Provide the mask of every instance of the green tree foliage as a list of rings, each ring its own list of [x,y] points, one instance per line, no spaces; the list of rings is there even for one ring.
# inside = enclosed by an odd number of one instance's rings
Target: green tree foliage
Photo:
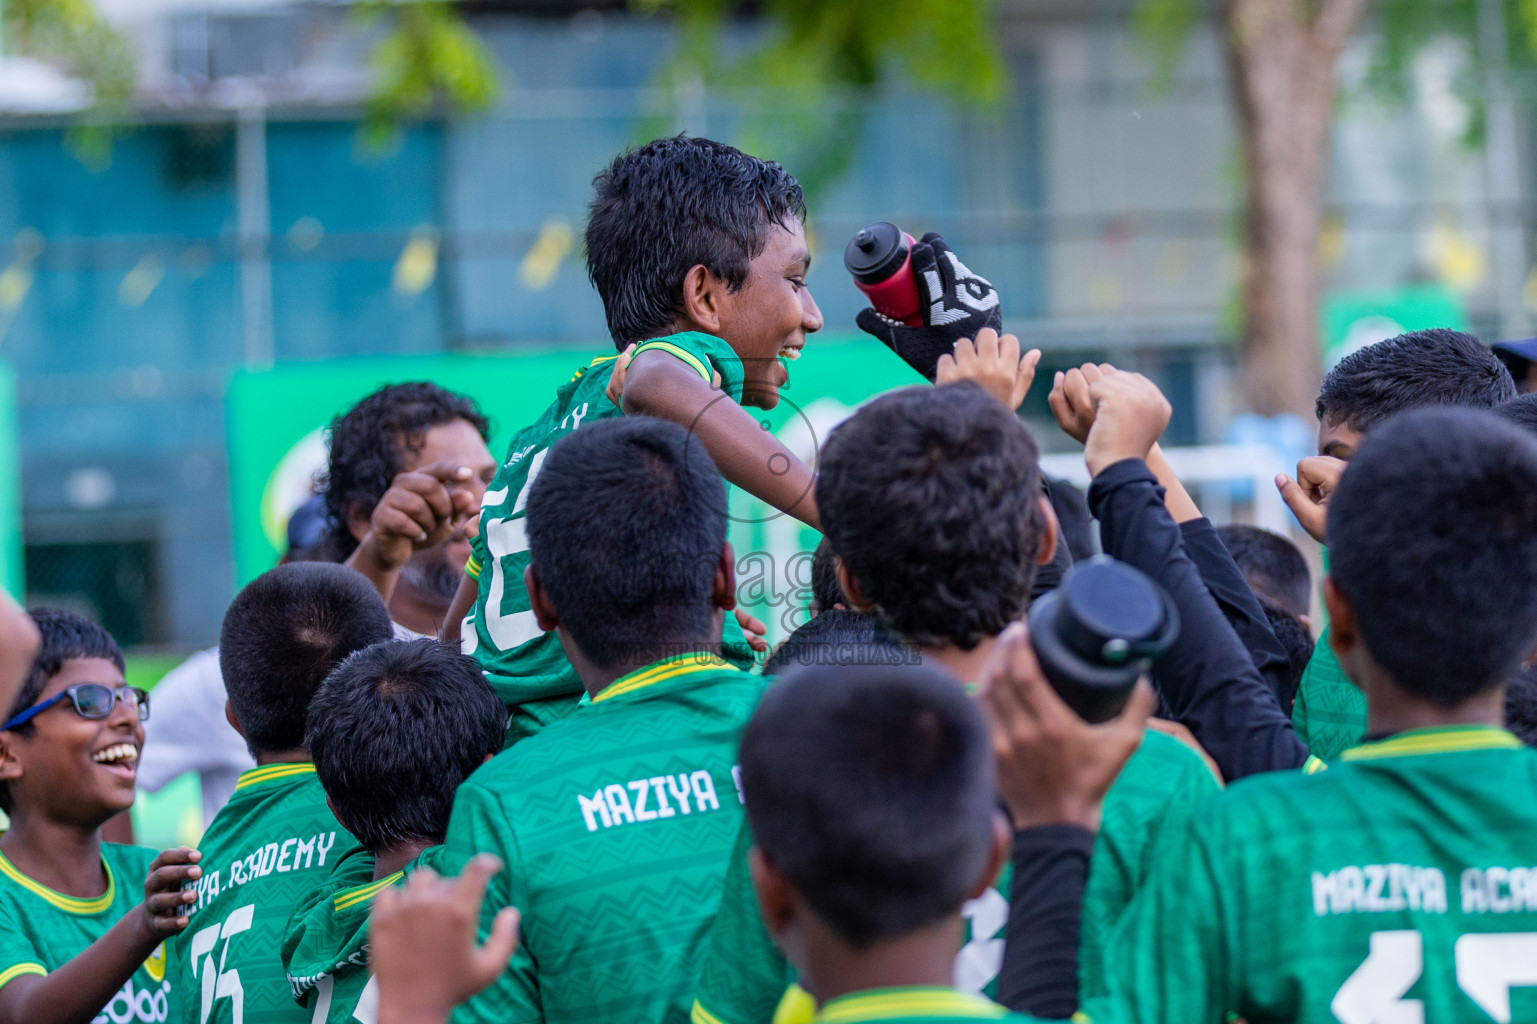
[[[482,111],[493,103],[499,90],[496,64],[479,39],[446,0],[366,0],[357,10],[367,20],[388,19],[389,25],[369,56],[374,79],[362,130],[366,141],[377,146],[388,142],[403,121],[422,118],[437,108],[459,113]]]
[[[743,97],[747,115],[736,140],[760,153],[791,162],[804,186],[812,193],[840,178],[846,169],[861,131],[865,99],[886,80],[897,75],[933,94],[974,106],[992,106],[1006,94],[1007,74],[999,45],[994,0],[767,0],[744,7],[725,0],[633,0],[638,11],[671,14],[680,32],[677,56],[664,75],[664,84],[685,86],[691,81]],[[724,30],[737,13],[749,13],[762,20],[749,45],[733,47]]]
[[[104,166],[110,159],[112,138],[130,113],[136,74],[135,56],[127,40],[103,20],[90,0],[3,0],[3,21],[7,52],[29,55],[57,65],[67,73],[90,84],[93,104],[69,131],[65,139],[79,157],[90,166]]]

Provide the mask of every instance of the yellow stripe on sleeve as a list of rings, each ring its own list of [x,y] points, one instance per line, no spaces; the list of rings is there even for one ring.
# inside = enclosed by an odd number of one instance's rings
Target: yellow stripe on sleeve
[[[43,965],[35,963],[21,963],[12,966],[0,972],[0,988],[19,977],[26,975],[34,975],[45,976],[49,973]]]

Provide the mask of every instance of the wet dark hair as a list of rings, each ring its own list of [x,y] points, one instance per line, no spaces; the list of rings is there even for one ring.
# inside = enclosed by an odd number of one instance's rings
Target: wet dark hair
[[[319,484],[323,490],[328,524],[317,554],[328,561],[345,561],[358,546],[347,525],[349,511],[369,516],[398,474],[404,470],[407,456],[416,456],[429,429],[461,419],[471,424],[484,439],[489,439],[490,424],[474,399],[447,390],[429,381],[389,385],[372,393],[332,421],[328,429],[330,450],[327,470]]]
[[[769,688],[743,734],[740,747],[741,783],[754,843],[786,876],[824,923],[856,948],[901,936],[957,913],[985,871],[992,848],[996,794],[988,732],[979,709],[950,676],[922,666],[894,667],[812,667],[791,672]]]
[[[690,268],[700,264],[737,291],[747,280],[749,262],[764,251],[772,224],[788,228],[793,218],[806,219],[806,209],[800,184],[777,163],[761,160],[720,142],[681,136],[658,139],[619,156],[595,178],[585,237],[588,273],[604,304],[609,329],[616,347],[671,333],[682,310],[682,284]]]
[[[812,598],[816,606],[815,610],[818,614],[836,610],[836,605],[845,601],[837,576],[837,557],[826,537],[822,537],[813,554],[812,571]]]
[[[404,642],[382,641],[352,654],[329,674],[309,706],[306,742],[320,780],[338,816],[363,847],[375,853],[403,840],[441,843],[446,833],[455,792],[461,782],[502,748],[507,712],[473,659],[431,638]]]
[[[921,647],[952,644],[968,650],[1019,618],[1027,607],[1045,529],[1038,451],[1029,431],[1017,417],[975,384],[964,382],[941,387],[917,386],[885,394],[868,403],[832,431],[820,455],[815,497],[825,534],[868,600],[896,633]]]
[[[566,435],[550,449],[530,490],[526,518],[530,563],[576,646],[596,664],[607,667],[644,651],[667,657],[699,641],[719,640],[713,628],[715,577],[726,538],[726,499],[723,479],[701,444],[679,425],[647,416],[602,420]]]
[[[792,632],[767,659],[762,669],[762,675],[771,676],[815,665],[887,665],[917,663],[919,655],[885,628],[877,615],[845,609],[830,609],[819,614]]]
[[[1331,577],[1352,608],[1366,649],[1399,687],[1448,709],[1510,679],[1537,642],[1537,438],[1488,412],[1449,408],[1402,413],[1370,432],[1329,500],[1327,523]]]
[[[303,747],[308,706],[325,678],[347,655],[393,636],[393,627],[383,600],[366,578],[351,568],[324,562],[297,562],[279,566],[259,576],[238,593],[226,613],[221,630],[219,662],[231,706],[252,756]]]
[[[1355,351],[1340,361],[1324,378],[1314,411],[1321,423],[1343,424],[1362,434],[1389,416],[1406,410],[1434,406],[1453,406],[1488,409],[1517,397],[1513,377],[1492,350],[1471,335],[1442,327],[1405,333]]]

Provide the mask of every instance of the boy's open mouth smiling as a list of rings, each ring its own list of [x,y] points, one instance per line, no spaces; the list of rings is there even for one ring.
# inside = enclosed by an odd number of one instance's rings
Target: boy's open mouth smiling
[[[133,743],[124,741],[114,744],[95,752],[91,756],[92,761],[131,779],[136,776],[136,767],[139,756],[139,748]]]

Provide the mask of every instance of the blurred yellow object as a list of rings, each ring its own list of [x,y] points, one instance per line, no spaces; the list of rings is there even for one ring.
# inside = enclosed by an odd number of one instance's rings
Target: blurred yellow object
[[[774,1013],[771,1024],[810,1024],[817,1015],[816,1003],[812,996],[797,984],[792,984],[786,991]]]
[[[1442,282],[1456,290],[1467,291],[1479,286],[1486,274],[1486,262],[1482,249],[1447,221],[1435,224],[1430,233],[1427,246],[1429,259]]]
[[[164,278],[165,268],[162,259],[156,253],[146,253],[124,277],[120,283],[118,291],[119,302],[124,308],[135,309],[142,307]]]
[[[519,278],[524,287],[532,291],[541,291],[549,287],[558,272],[561,263],[570,252],[574,241],[574,231],[567,222],[560,220],[551,220],[544,225],[535,241],[519,265]]]
[[[410,239],[403,249],[395,265],[392,278],[392,289],[399,295],[415,298],[433,284],[437,272],[438,254],[438,236],[436,230],[429,227],[421,227],[414,230]]]

